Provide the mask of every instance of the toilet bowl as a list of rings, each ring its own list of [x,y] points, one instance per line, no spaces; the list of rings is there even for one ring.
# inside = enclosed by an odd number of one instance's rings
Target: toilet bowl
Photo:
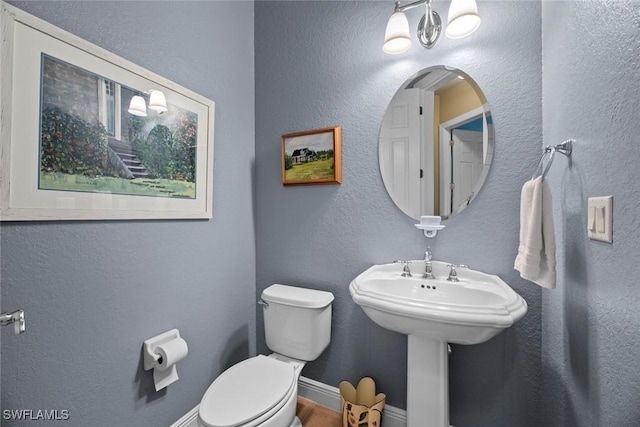
[[[229,368],[214,380],[205,393],[199,406],[198,423],[199,427],[302,427],[295,415],[297,401],[298,379],[306,362],[314,360],[324,351],[330,340],[331,303],[333,299],[332,293],[282,285],[272,285],[262,293],[262,300],[267,347],[275,352],[268,356],[260,355],[244,360]]]
[[[201,427],[255,427],[294,427],[297,393],[297,382],[304,362],[278,360],[276,355],[267,356],[260,355],[246,360],[233,366],[221,374],[208,389],[202,400],[199,411],[199,422]]]

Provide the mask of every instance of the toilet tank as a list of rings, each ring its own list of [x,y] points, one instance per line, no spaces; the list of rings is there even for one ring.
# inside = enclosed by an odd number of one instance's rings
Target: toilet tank
[[[333,293],[328,292],[278,284],[274,284],[264,290],[260,298],[264,301],[263,310],[266,344],[272,351],[298,360],[309,361],[315,360],[323,352],[330,342],[331,334],[331,304],[334,299]]]

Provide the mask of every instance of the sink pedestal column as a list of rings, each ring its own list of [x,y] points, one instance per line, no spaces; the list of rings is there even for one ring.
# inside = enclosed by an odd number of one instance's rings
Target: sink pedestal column
[[[416,335],[408,335],[407,393],[407,427],[449,427],[449,401],[448,378],[448,346],[447,342],[442,342]]]

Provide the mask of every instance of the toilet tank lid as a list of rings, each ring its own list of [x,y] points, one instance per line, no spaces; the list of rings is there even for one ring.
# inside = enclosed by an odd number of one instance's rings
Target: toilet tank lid
[[[331,292],[310,289],[278,284],[274,284],[263,290],[261,297],[264,301],[306,308],[323,308],[329,305],[335,298]]]

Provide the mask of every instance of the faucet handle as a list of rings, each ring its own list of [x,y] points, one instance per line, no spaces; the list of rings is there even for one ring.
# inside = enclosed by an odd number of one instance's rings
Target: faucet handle
[[[461,264],[455,264],[451,263],[453,264],[448,264],[447,266],[453,269],[458,268],[463,268],[468,269],[469,267],[469,266]]]
[[[403,273],[400,275],[403,277],[412,277],[412,274],[410,270],[410,265],[409,261],[405,261],[404,264],[403,269]]]
[[[448,281],[457,282],[459,281],[457,272],[456,268],[470,268],[466,265],[458,264],[448,264],[448,267],[450,267],[449,277],[447,279]]]
[[[403,277],[412,277],[412,275],[410,269],[410,263],[409,261],[405,261],[397,260],[392,262],[395,264],[396,263],[403,263],[403,271],[401,275]]]

